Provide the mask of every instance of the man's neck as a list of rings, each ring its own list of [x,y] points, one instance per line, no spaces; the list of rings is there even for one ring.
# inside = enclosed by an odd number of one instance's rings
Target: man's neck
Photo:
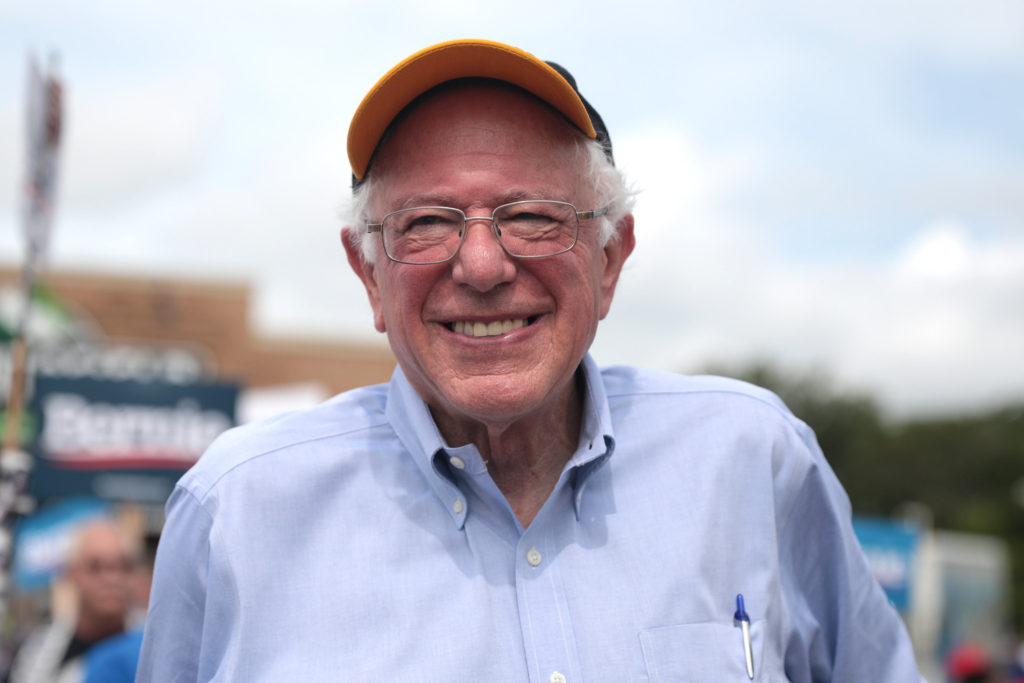
[[[497,424],[475,422],[470,425],[448,421],[436,414],[435,420],[442,434],[450,445],[475,444],[486,464],[490,475],[509,503],[523,528],[527,528],[548,498],[566,464],[577,446],[582,419],[583,394],[584,381],[579,371],[560,396],[542,409],[514,421]]]
[[[75,636],[86,642],[95,642],[124,631],[125,626],[124,617],[88,617],[83,615],[75,625]]]

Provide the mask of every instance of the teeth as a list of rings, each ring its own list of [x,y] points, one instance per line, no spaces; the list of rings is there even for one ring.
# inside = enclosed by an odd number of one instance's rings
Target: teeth
[[[489,323],[469,321],[457,321],[453,323],[453,331],[459,334],[463,334],[475,337],[496,336],[508,333],[516,329],[523,328],[526,324],[526,319],[508,319],[500,321],[493,321]]]

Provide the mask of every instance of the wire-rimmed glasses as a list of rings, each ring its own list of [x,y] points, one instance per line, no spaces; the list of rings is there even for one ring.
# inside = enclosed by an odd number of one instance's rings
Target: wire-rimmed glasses
[[[451,260],[457,253],[465,236],[467,223],[471,221],[490,221],[492,230],[505,251],[511,256],[524,259],[544,258],[564,253],[574,248],[578,238],[579,221],[593,219],[608,213],[609,207],[580,212],[571,203],[552,200],[528,200],[509,203],[496,207],[490,217],[479,216],[469,217],[461,210],[449,207],[431,206],[403,209],[386,214],[379,223],[367,223],[367,233],[381,232],[384,250],[389,259],[400,263],[416,265],[438,264]]]

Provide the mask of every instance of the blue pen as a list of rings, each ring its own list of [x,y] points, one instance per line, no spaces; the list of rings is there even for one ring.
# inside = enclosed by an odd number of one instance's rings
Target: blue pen
[[[745,610],[743,594],[736,595],[736,611],[734,616],[735,623],[741,627],[746,665],[747,675],[750,680],[754,680],[754,675],[753,656],[750,629],[750,619]]]

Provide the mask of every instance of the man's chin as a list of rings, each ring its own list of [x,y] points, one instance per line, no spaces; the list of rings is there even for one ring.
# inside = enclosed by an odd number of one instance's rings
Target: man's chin
[[[510,423],[545,410],[557,410],[552,392],[538,387],[550,387],[550,382],[538,383],[526,373],[509,373],[500,375],[490,374],[463,378],[444,389],[445,412],[454,418],[458,417],[488,424]]]

